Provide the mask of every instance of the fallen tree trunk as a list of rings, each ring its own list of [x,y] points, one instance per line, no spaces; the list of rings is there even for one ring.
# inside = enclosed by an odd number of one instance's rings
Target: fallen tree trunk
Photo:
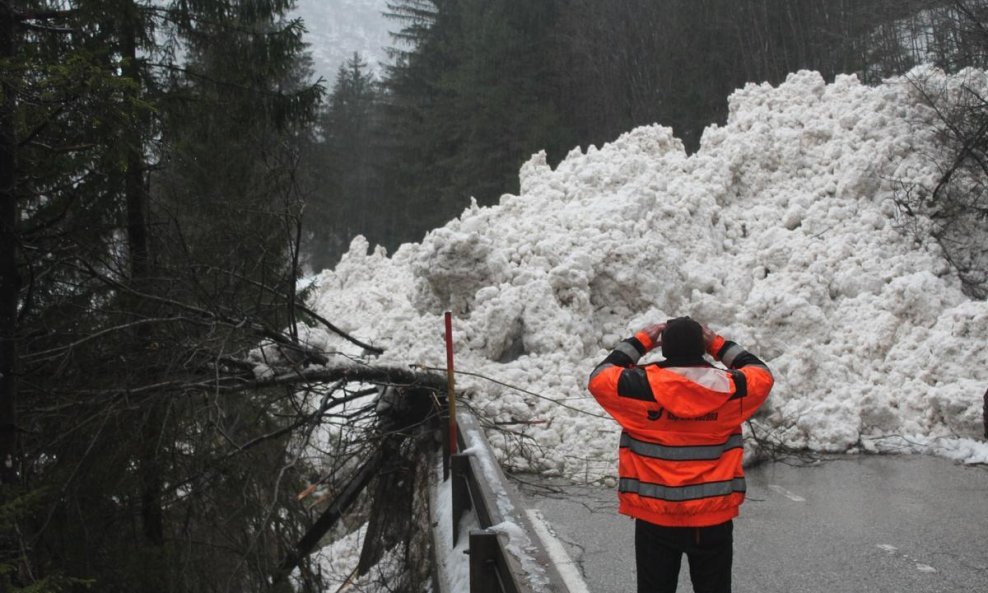
[[[304,383],[333,382],[338,381],[359,382],[393,386],[403,388],[421,388],[445,393],[447,386],[447,377],[435,373],[414,371],[406,368],[381,366],[356,365],[333,367],[305,368],[278,373],[271,377],[256,380],[253,386],[260,387],[272,385],[287,385]]]

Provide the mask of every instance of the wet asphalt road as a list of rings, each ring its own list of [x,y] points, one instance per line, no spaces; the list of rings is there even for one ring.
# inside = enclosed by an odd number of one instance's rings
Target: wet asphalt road
[[[921,456],[851,456],[830,459],[806,468],[773,462],[748,470],[748,497],[735,524],[734,592],[742,593],[988,593],[988,467],[958,465],[943,459]],[[540,510],[581,570],[591,593],[635,592],[632,520],[617,514],[616,492],[604,487],[557,485],[555,491],[523,486],[522,490],[529,507]],[[684,558],[679,591],[692,591]]]

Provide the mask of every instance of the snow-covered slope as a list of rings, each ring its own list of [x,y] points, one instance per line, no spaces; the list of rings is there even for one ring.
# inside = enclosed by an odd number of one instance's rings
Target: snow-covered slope
[[[921,244],[899,229],[900,215],[891,199],[898,184],[934,184],[932,115],[904,78],[873,88],[843,76],[828,86],[817,73],[799,72],[778,87],[750,85],[731,96],[728,124],[706,130],[700,151],[688,157],[670,129],[656,125],[633,130],[601,148],[573,152],[553,171],[540,153],[522,167],[520,196],[506,195],[496,207],[473,207],[417,244],[403,245],[391,258],[359,237],[336,269],[318,276],[314,303],[320,312],[357,336],[386,348],[385,362],[443,365],[442,311],[454,310],[458,368],[491,377],[532,394],[470,375],[459,376],[458,386],[474,389],[471,404],[479,414],[500,422],[543,421],[509,426],[522,436],[491,435],[504,464],[594,480],[615,473],[617,430],[584,389],[588,373],[615,343],[647,323],[688,314],[763,357],[777,375],[776,387],[756,426],[789,446],[829,451],[905,447],[988,463],[988,447],[974,440],[980,432],[982,395],[988,385],[988,302],[969,300],[934,244]],[[348,347],[318,329],[310,332],[311,341],[330,349]],[[986,75],[969,71],[967,83],[984,89]]]

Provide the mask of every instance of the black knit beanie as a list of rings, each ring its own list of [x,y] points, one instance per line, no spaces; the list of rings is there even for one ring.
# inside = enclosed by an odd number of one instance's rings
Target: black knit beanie
[[[702,327],[699,323],[689,317],[681,317],[666,321],[666,326],[662,333],[661,340],[662,355],[667,359],[702,358],[705,350]]]

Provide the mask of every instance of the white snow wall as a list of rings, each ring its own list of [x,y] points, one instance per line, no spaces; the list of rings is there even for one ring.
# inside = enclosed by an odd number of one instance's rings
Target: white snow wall
[[[418,244],[404,244],[391,258],[359,237],[337,267],[318,276],[313,301],[319,312],[359,337],[388,350],[381,362],[443,366],[442,311],[453,308],[458,368],[491,377],[591,413],[585,414],[483,379],[461,374],[457,386],[473,390],[470,397],[478,415],[497,421],[545,421],[509,427],[526,437],[490,435],[504,465],[594,480],[616,473],[617,431],[584,388],[590,369],[619,341],[647,323],[688,314],[764,358],[776,375],[776,386],[757,422],[787,445],[829,452],[902,446],[988,463],[988,448],[974,440],[981,432],[981,398],[988,384],[988,303],[963,296],[959,281],[933,242],[919,242],[900,228],[904,218],[891,200],[898,186],[914,184],[932,187],[937,178],[934,116],[906,77],[871,88],[846,75],[828,86],[816,72],[793,73],[781,86],[749,85],[731,95],[728,123],[706,129],[699,152],[689,157],[669,128],[656,125],[638,128],[599,149],[575,150],[553,171],[539,153],[521,168],[521,195],[505,195],[496,207],[472,207]],[[969,71],[951,79],[930,70],[911,73],[950,86],[988,87],[985,73]],[[327,350],[353,354],[345,343],[314,328],[308,339]]]

